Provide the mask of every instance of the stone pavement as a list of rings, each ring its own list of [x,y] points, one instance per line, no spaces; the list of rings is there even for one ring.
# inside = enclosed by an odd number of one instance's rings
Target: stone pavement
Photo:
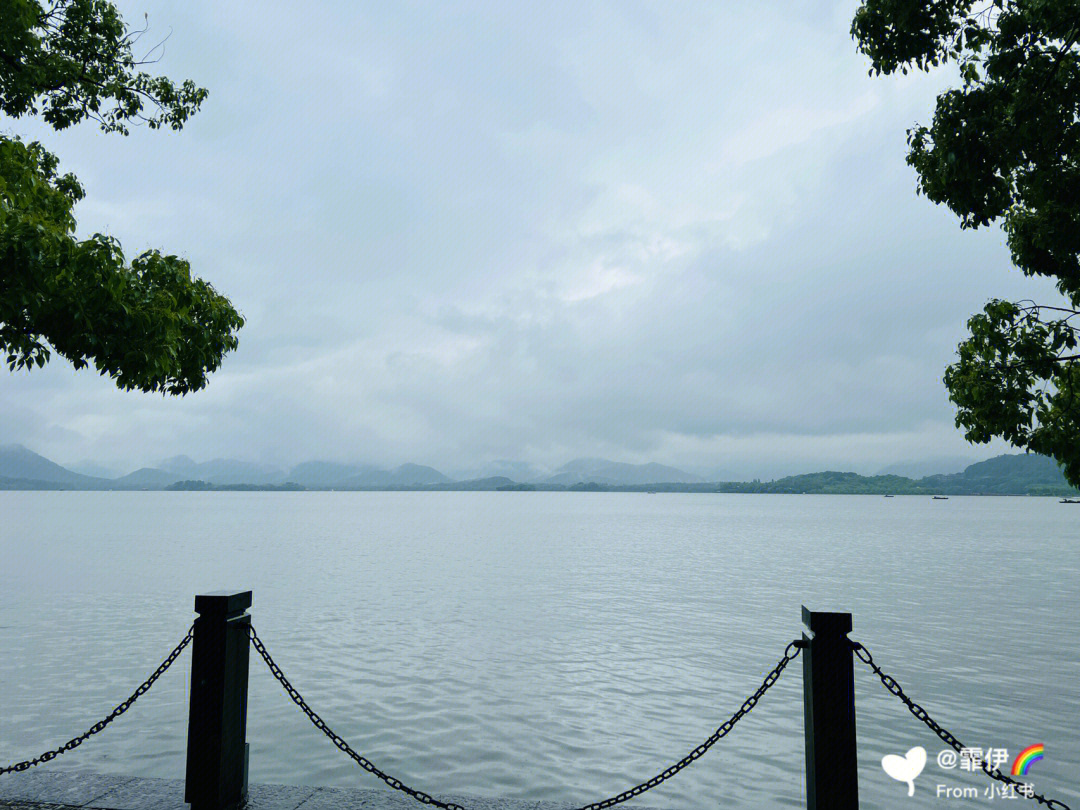
[[[0,810],[74,810],[79,807],[94,810],[190,810],[183,798],[184,780],[150,779],[42,769],[32,769],[21,773],[0,775]],[[250,785],[246,810],[418,810],[422,805],[405,794],[380,790],[255,784]],[[470,810],[566,810],[571,806],[556,803],[439,795],[440,800],[456,803]]]

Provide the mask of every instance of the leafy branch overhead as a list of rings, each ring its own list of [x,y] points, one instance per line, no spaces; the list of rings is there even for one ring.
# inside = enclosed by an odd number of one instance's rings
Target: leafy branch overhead
[[[120,388],[183,394],[204,387],[207,371],[217,367],[223,354],[237,346],[235,332],[243,323],[229,303],[204,281],[191,278],[187,261],[150,250],[127,264],[117,241],[99,234],[81,242],[71,234],[76,224],[71,210],[84,193],[73,175],[56,176],[56,159],[39,146],[0,140],[0,264],[5,269],[0,281],[0,342],[5,348],[11,369],[43,365],[50,356],[49,345],[80,369],[92,361],[102,373],[112,376]]]
[[[137,70],[157,49],[153,48],[139,60],[132,51],[145,31],[130,31],[113,4],[104,0],[57,0],[46,8],[33,0],[2,0],[3,20],[0,24],[0,110],[12,117],[38,114],[58,131],[87,119],[97,121],[103,130],[127,133],[129,123],[136,120],[156,129],[164,125],[179,131],[208,94],[189,80],[177,86],[169,78],[153,76]]]
[[[12,370],[43,365],[54,351],[81,369],[91,363],[121,388],[182,394],[202,389],[227,352],[235,349],[243,318],[208,282],[192,277],[186,260],[150,250],[128,262],[115,239],[100,234],[78,240],[73,206],[85,195],[74,175],[57,173],[58,159],[37,144],[0,136],[0,345]],[[137,59],[133,50],[146,30],[129,30],[113,3],[102,0],[56,0],[48,6],[29,0],[0,0],[0,111],[13,118],[38,114],[57,131],[90,119],[105,131],[127,134],[132,124],[181,129],[208,93],[189,80],[180,84],[139,70],[159,48]]]
[[[939,94],[932,122],[908,130],[908,163],[918,172],[918,192],[952,209],[964,229],[998,224],[1004,229],[1014,264],[1026,275],[1051,278],[1064,299],[1052,305],[994,300],[969,321],[970,337],[958,346],[959,359],[946,372],[945,383],[958,410],[956,420],[970,441],[986,442],[995,437],[1058,459],[1071,483],[1080,484],[1080,372],[1076,324],[1080,309],[1080,36],[1080,0],[865,0],[853,19],[852,32],[860,50],[871,59],[871,74],[928,70],[947,63],[956,64],[960,85]]]

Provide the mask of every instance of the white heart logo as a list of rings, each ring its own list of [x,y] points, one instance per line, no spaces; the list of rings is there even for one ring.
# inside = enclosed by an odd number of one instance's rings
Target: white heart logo
[[[914,780],[922,771],[926,762],[926,752],[924,748],[917,746],[909,750],[904,757],[892,754],[882,757],[882,766],[886,773],[894,779],[908,784],[908,796],[914,796]]]

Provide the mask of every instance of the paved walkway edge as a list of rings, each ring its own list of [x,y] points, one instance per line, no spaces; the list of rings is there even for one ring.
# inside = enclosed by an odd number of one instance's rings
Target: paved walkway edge
[[[0,810],[28,810],[62,808],[91,808],[95,810],[190,810],[183,799],[184,780],[148,779],[70,771],[32,769],[21,773],[0,775]],[[404,794],[384,790],[331,788],[262,784],[252,784],[245,810],[418,810],[422,805]],[[567,810],[571,805],[545,802],[439,795],[438,799],[460,805],[470,810]]]

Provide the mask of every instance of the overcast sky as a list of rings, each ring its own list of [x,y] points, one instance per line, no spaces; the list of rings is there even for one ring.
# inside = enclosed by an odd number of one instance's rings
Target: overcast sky
[[[669,463],[699,472],[766,475],[834,468],[871,472],[894,461],[946,455],[984,457],[1006,449],[966,446],[940,379],[970,316],[990,297],[1054,296],[1012,268],[1000,231],[962,232],[952,214],[915,195],[915,173],[905,164],[907,127],[928,117],[950,74],[871,78],[848,33],[855,2],[673,3],[669,2],[475,3],[172,3],[126,0],[119,5],[132,24],[148,11],[152,37],[170,34],[159,71],[207,86],[210,98],[183,131],[105,135],[88,123],[58,135],[29,120],[0,119],[4,132],[42,140],[86,186],[87,197],[76,209],[81,232],[116,235],[129,256],[151,247],[182,255],[248,318],[239,345],[204,391],[181,399],[118,391],[109,380],[55,358],[45,369],[0,376],[0,442],[18,442],[63,463],[92,458],[125,471],[179,453],[286,464],[313,458],[394,465],[410,460],[454,472],[502,458],[551,467],[580,456]]]

